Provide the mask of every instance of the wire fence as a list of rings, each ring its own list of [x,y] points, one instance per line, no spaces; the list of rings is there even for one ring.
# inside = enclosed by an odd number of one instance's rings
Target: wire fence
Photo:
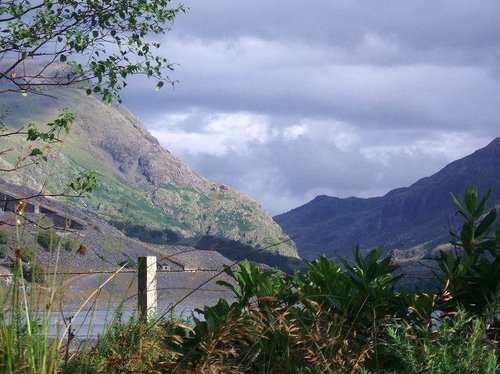
[[[155,311],[157,302],[169,292],[181,291],[176,293],[177,299],[171,300],[171,305],[159,316],[161,318],[167,315],[177,306],[197,292],[210,293],[214,294],[228,292],[224,287],[217,288],[213,286],[213,281],[223,274],[226,268],[235,266],[242,260],[236,260],[229,264],[224,264],[218,268],[200,268],[181,263],[172,259],[178,255],[195,251],[191,248],[158,258],[154,255],[154,261],[142,269],[144,273],[152,269],[147,269],[154,266],[154,282],[150,280],[141,290],[141,262],[139,257],[138,261],[139,268],[130,269],[126,267],[134,262],[130,259],[120,264],[121,267],[93,270],[65,270],[51,271],[47,268],[42,272],[46,276],[64,276],[71,277],[101,275],[105,275],[109,276],[108,280],[118,275],[133,275],[134,277],[130,281],[123,303],[137,298],[137,305],[141,310],[141,298],[150,292],[154,292],[153,300]],[[156,280],[158,276],[163,275],[188,274],[196,274],[196,273],[209,275],[208,276],[199,278],[197,284],[162,284],[158,287]],[[426,281],[435,282],[439,279],[437,276],[426,274],[406,274],[402,273],[400,279],[410,282]],[[135,277],[137,277],[138,285],[137,293],[130,294],[131,287]],[[170,269],[170,265],[164,269],[166,259],[174,266],[179,268]],[[13,274],[0,274],[1,278],[13,277]],[[254,253],[271,248],[270,247],[257,249]],[[162,283],[168,282],[164,278]],[[152,285],[154,290],[148,288]],[[274,244],[278,246],[282,242]],[[146,309],[149,307],[142,307]]]
[[[51,271],[44,271],[43,274],[46,275],[84,275],[107,274],[113,274],[118,272],[120,274],[137,274],[139,270],[133,269],[124,269],[119,271],[119,268],[113,270],[107,270],[85,271],[59,271],[55,272]],[[203,273],[209,273],[220,272],[222,269],[207,269],[185,270],[165,270],[159,269],[156,273],[194,273],[198,272]],[[12,277],[14,274],[0,274],[0,277]]]
[[[85,275],[108,274],[112,274],[117,273],[118,268],[115,270],[108,270],[86,271],[60,271],[56,272],[46,271],[42,273],[45,275]],[[176,273],[217,273],[223,271],[220,269],[210,269],[182,270],[170,270],[158,269],[157,273],[171,274]],[[404,279],[425,280],[435,280],[440,279],[436,276],[431,276],[409,275],[404,274],[400,277]],[[118,272],[119,274],[137,274],[139,270],[133,269],[125,269]],[[0,278],[8,278],[13,276],[13,274],[0,274]]]
[[[84,318],[76,324],[81,326],[77,330],[81,329],[86,322],[89,314],[95,311],[99,313],[112,314],[127,303],[135,301],[136,307],[130,308],[130,304],[123,310],[138,311],[138,315],[149,319],[150,314],[162,318],[173,312],[173,308],[195,292],[209,293],[215,295],[229,292],[222,286],[218,288],[208,283],[224,273],[224,269],[197,269],[189,270],[167,269],[157,269],[156,256],[148,256],[155,261],[148,266],[144,266],[145,262],[140,260],[148,257],[138,257],[138,269],[125,269],[124,265],[114,269],[67,271],[45,271],[44,275],[63,276],[82,276],[103,275],[107,277],[98,279],[99,284],[82,304],[77,312],[71,312],[71,308],[66,311],[67,305],[58,312],[53,311],[55,319],[62,317],[69,334],[78,334],[74,329],[76,323],[72,319],[83,312]],[[128,282],[122,282],[121,287],[126,291],[116,297],[119,297],[118,307],[114,306],[110,309],[103,309],[97,303],[101,290],[110,280],[118,275],[132,275]],[[197,272],[208,275],[190,284],[157,285],[156,278],[162,275],[171,275],[181,273],[191,275]],[[153,291],[154,310],[149,314],[150,299],[143,306],[140,295],[146,295]],[[155,281],[141,284],[141,273],[152,272]],[[170,304],[165,308],[157,309],[156,304],[159,299],[171,295],[163,305]],[[15,277],[15,274],[1,274],[0,277]],[[24,288],[24,280],[18,280],[18,285]],[[137,288],[133,287],[134,280],[138,280]],[[191,307],[188,312],[194,312],[195,307]],[[82,310],[84,304],[88,305]]]
[[[139,283],[137,288],[133,287],[134,282],[139,279],[141,271],[148,270],[141,267],[139,260],[139,269],[128,269],[123,266],[109,269],[91,270],[84,270],[52,271],[45,269],[43,273],[47,276],[64,276],[71,277],[101,275],[107,276],[99,280],[99,292],[91,294],[85,303],[89,302],[85,308],[81,307],[76,313],[65,307],[58,312],[53,310],[53,320],[61,319],[66,327],[66,333],[69,341],[75,337],[97,336],[104,331],[105,327],[113,321],[113,316],[126,302],[129,307],[121,310],[128,310],[128,318],[138,312],[138,316],[149,316],[148,311],[149,306],[141,306],[141,294],[146,294],[151,291],[150,286],[154,287],[154,311],[152,315],[159,320],[170,317],[176,311],[176,307],[192,296],[197,299],[201,293],[208,293],[212,300],[230,297],[228,289],[222,286],[214,287],[214,281],[224,273],[225,268],[237,265],[240,261],[235,261],[220,268],[204,268],[166,269],[159,267],[155,257],[155,263],[148,266],[153,272],[155,277],[179,274],[194,275],[198,273],[207,275],[193,280],[192,284],[168,284],[169,280],[164,279],[164,284],[157,285],[156,281],[146,284],[146,288],[141,290]],[[103,309],[98,303],[100,289],[112,278],[118,275],[130,275],[127,289],[127,282],[121,285],[127,291],[120,296],[119,307],[114,306],[110,309]],[[435,281],[439,278],[435,276],[415,274],[402,274],[401,279],[411,281]],[[179,308],[190,315],[195,312],[197,307],[185,308]],[[11,274],[0,274],[2,278],[14,276]],[[156,304],[163,300],[162,307],[157,308]],[[166,257],[162,257],[157,261],[162,261]],[[99,328],[93,327],[97,323]],[[200,304],[199,308],[204,309]]]

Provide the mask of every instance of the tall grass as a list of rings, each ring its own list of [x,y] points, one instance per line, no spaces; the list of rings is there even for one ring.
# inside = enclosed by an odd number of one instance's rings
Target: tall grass
[[[50,306],[54,299],[54,293],[50,289],[48,292],[42,291],[42,286],[35,281],[42,278],[35,273],[41,269],[36,266],[36,260],[34,260],[29,270],[31,282],[27,281],[20,255],[21,250],[17,250],[14,271],[10,287],[3,293],[0,308],[0,353],[3,359],[0,365],[1,370],[6,373],[19,372],[30,372],[34,373],[45,372],[53,372],[57,364],[57,355],[54,347],[49,344],[49,336],[50,322],[47,317],[50,311]],[[40,297],[47,307],[40,309]]]

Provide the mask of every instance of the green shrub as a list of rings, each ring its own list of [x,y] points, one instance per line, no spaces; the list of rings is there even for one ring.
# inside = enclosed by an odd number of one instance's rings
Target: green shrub
[[[486,334],[485,326],[478,317],[466,317],[462,311],[457,317],[443,321],[442,325],[434,329],[407,323],[395,323],[388,328],[389,340],[389,349],[394,355],[392,363],[398,373],[464,373],[491,374],[496,373],[499,368],[495,345],[485,339]]]
[[[0,244],[8,244],[10,240],[11,236],[11,234],[9,230],[7,229],[0,229]]]
[[[351,311],[352,299],[359,293],[346,269],[325,257],[310,263],[311,271],[290,276],[275,270],[264,270],[246,260],[240,263],[236,271],[228,267],[224,270],[233,282],[217,281],[231,290],[236,301],[231,304],[222,298],[216,305],[196,311],[204,317],[202,321],[193,316],[195,324],[193,341],[197,348],[189,359],[204,368],[212,367],[227,371],[250,372],[331,372],[346,373],[357,372],[373,352],[372,334],[364,334],[374,325],[371,320],[352,333],[357,327],[353,320],[348,321],[347,313]],[[382,260],[377,263],[381,250],[370,252],[365,259],[359,255],[359,271],[369,267],[369,276],[363,278],[373,288],[372,293],[387,293],[393,289],[388,286],[391,282],[385,278],[390,269],[387,261]]]
[[[34,261],[36,258],[36,253],[34,253],[35,251],[29,249],[25,251],[22,251],[22,261],[26,262],[26,263]]]
[[[7,258],[10,253],[10,248],[6,245],[0,245],[0,258]]]
[[[76,251],[79,246],[78,242],[77,241],[72,239],[68,239],[63,242],[63,247],[66,251],[71,252],[72,252]]]
[[[44,230],[39,232],[37,239],[38,244],[48,251],[57,248],[58,245],[60,240],[59,236],[52,230]]]

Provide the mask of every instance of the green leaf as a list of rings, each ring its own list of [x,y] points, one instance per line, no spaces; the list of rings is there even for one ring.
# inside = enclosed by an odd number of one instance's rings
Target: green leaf
[[[477,228],[476,231],[476,238],[482,237],[485,234],[489,233],[490,230],[492,225],[496,219],[497,215],[496,209],[492,209],[484,218],[480,223]]]
[[[451,194],[452,198],[454,203],[457,207],[459,211],[460,214],[464,216],[464,218],[468,219],[470,216],[467,209],[462,203],[460,199],[456,194],[452,193]]]
[[[467,188],[464,200],[467,211],[471,213],[470,214],[474,216],[477,206],[478,191],[476,187],[472,187],[474,188]]]
[[[490,188],[483,197],[475,213],[476,216],[481,216],[485,211],[487,204],[492,192],[491,188]]]
[[[39,156],[43,154],[43,152],[38,148],[34,148],[29,155],[30,156]]]

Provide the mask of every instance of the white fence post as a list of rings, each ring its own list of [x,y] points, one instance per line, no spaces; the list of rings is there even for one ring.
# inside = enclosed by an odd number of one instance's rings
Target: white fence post
[[[139,314],[142,319],[148,320],[153,316],[157,314],[157,281],[156,277],[157,265],[157,260],[155,256],[138,257],[138,304]]]

